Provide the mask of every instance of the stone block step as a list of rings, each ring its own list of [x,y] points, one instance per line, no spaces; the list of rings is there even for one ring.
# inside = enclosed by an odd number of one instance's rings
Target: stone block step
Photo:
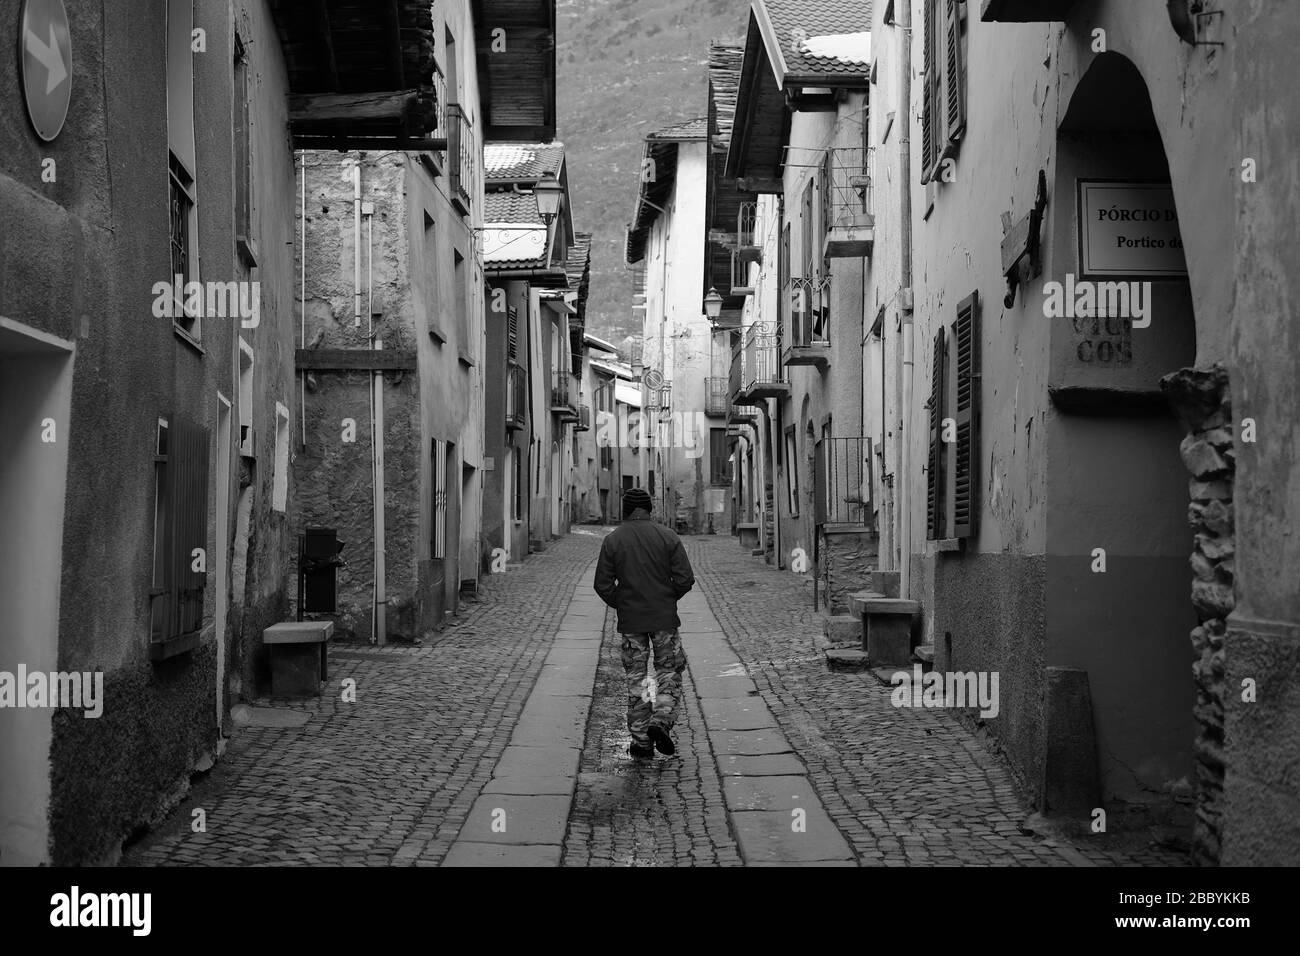
[[[833,671],[859,672],[868,668],[869,660],[866,652],[859,648],[829,648],[825,653],[828,668]]]
[[[856,615],[868,614],[875,616],[897,615],[912,616],[919,612],[921,606],[914,600],[886,597],[876,592],[862,591],[850,594],[850,612]]]
[[[824,621],[824,635],[830,642],[860,642],[862,634],[862,620],[860,615],[846,614],[828,616]]]
[[[934,649],[933,644],[925,644],[913,648],[913,657],[924,665],[932,665],[934,658]]]

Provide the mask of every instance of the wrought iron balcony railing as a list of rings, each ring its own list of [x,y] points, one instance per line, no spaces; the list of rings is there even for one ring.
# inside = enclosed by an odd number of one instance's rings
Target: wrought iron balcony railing
[[[874,148],[854,147],[839,147],[830,149],[829,175],[826,209],[827,226],[823,251],[826,258],[867,256],[871,254],[874,241],[874,220],[872,198],[872,187],[874,163]]]
[[[591,406],[588,404],[580,404],[578,408],[578,418],[575,424],[574,430],[578,432],[589,431],[591,427]]]
[[[457,204],[462,214],[471,213],[473,199],[480,188],[478,177],[478,150],[470,120],[461,106],[454,103],[447,106],[448,142],[448,154],[450,166],[450,189],[452,201]]]
[[[872,443],[869,436],[825,438],[816,443],[814,462],[814,502],[816,524],[842,530],[871,528],[873,524],[872,497]]]
[[[790,278],[785,301],[790,323],[791,338],[782,357],[783,363],[789,365],[804,365],[813,364],[824,367],[829,363],[829,341],[831,310],[831,294],[830,275],[807,278],[798,277]]]
[[[744,336],[742,377],[740,397],[750,399],[782,396],[788,394],[789,389],[780,360],[780,329],[776,324],[759,322],[746,328]]]

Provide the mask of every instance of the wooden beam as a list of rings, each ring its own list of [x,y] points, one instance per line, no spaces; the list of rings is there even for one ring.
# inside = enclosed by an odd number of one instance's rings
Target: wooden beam
[[[414,90],[357,93],[303,94],[291,95],[289,99],[291,123],[309,122],[376,120],[388,120],[403,121],[412,105],[416,102],[417,96]]]
[[[414,370],[416,366],[416,349],[387,349],[383,350],[361,349],[297,349],[295,354],[296,368],[307,370]]]
[[[743,177],[736,180],[737,187],[740,191],[764,194],[783,194],[783,183],[780,179],[757,177]]]

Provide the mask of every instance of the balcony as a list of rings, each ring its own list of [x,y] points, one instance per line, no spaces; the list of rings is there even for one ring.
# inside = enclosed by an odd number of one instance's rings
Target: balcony
[[[782,354],[782,365],[814,365],[823,370],[830,364],[830,350],[829,335],[831,312],[831,294],[830,275],[808,278],[790,278],[786,299],[790,314],[791,341]]]
[[[742,202],[739,206],[737,217],[737,230],[735,236],[735,243],[731,253],[731,277],[730,290],[732,295],[753,295],[754,289],[749,280],[751,263],[761,261],[761,251],[756,234],[757,214],[757,204],[753,202]]]
[[[580,404],[578,408],[578,418],[574,427],[574,432],[582,432],[589,431],[591,427],[591,408],[589,404]]]
[[[524,428],[527,423],[526,415],[528,398],[527,377],[526,368],[512,365],[509,369],[507,375],[506,405],[505,422],[507,430],[516,430]]]
[[[576,401],[571,391],[571,377],[568,370],[558,371],[553,374],[550,403],[550,411],[558,416],[561,422],[578,421],[579,416]]]
[[[760,410],[757,406],[733,403],[728,406],[726,422],[727,426],[727,434],[731,436],[740,436],[744,427],[751,427],[757,424]]]
[[[778,329],[773,323],[754,323],[745,330],[742,351],[741,379],[737,399],[743,402],[767,398],[781,398],[789,395],[790,385],[785,379],[779,357],[780,334]]]
[[[729,405],[728,379],[720,377],[708,377],[706,381],[706,415],[713,416],[726,416]]]
[[[830,170],[827,229],[823,249],[823,258],[855,258],[871,255],[874,243],[874,220],[872,200],[872,186],[874,162],[874,148],[843,147],[830,149]]]
[[[479,192],[480,186],[478,179],[478,151],[471,122],[460,105],[454,103],[447,105],[448,149],[448,160],[450,167],[450,199],[462,215],[471,215],[474,196]]]
[[[869,437],[823,438],[816,443],[814,462],[814,500],[816,524],[830,531],[857,531],[870,530],[873,524],[872,507],[872,470],[871,463],[872,443]]]

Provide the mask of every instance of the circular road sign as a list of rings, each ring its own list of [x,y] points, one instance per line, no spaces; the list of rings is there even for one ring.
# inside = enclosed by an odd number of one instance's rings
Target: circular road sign
[[[18,39],[19,70],[27,113],[38,136],[47,142],[55,139],[62,130],[70,102],[72,58],[70,32],[63,0],[23,0]]]

